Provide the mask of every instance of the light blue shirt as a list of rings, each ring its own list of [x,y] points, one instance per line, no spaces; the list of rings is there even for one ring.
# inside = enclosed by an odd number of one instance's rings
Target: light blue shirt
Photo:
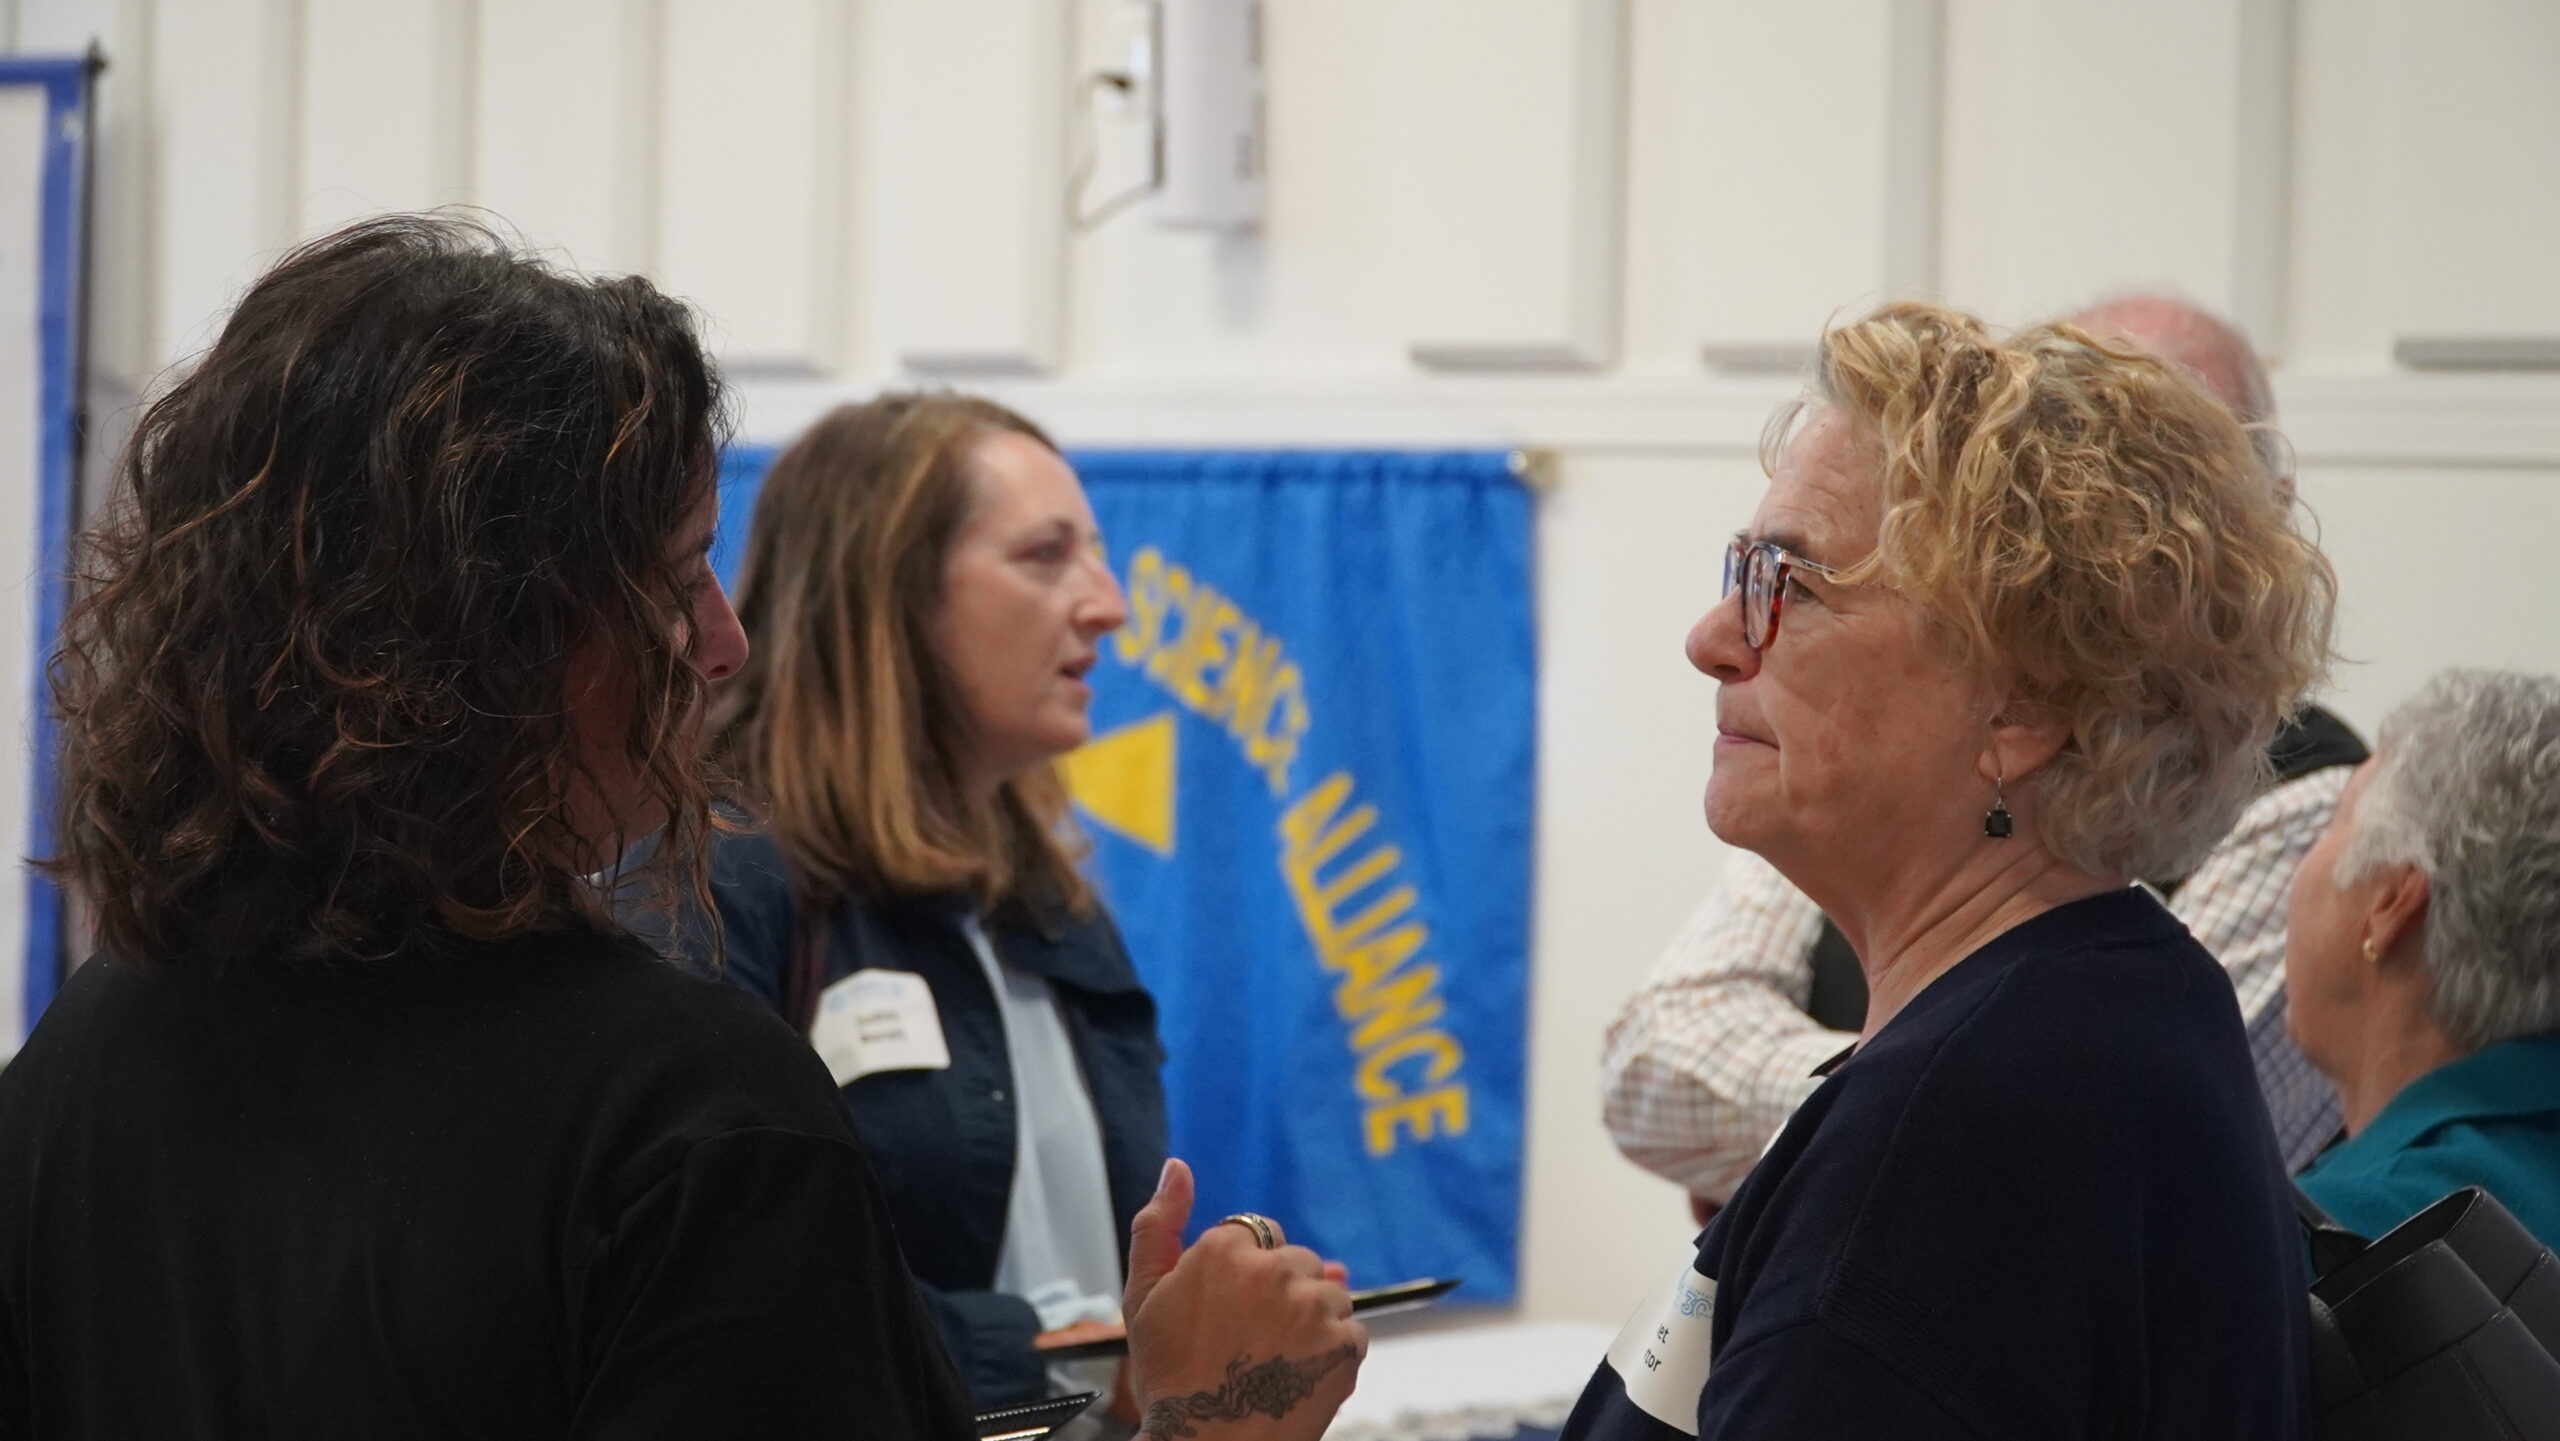
[[[2468,1185],[2485,1189],[2543,1243],[2560,1247],[2560,1032],[2505,1041],[2439,1067],[2405,1086],[2359,1133],[2317,1158],[2297,1179],[2302,1190],[2348,1229],[2376,1239],[2434,1202]]]
[[[1083,1320],[1120,1320],[1121,1259],[1099,1121],[1049,980],[1003,967],[975,915],[964,920],[964,931],[997,999],[1018,1100],[1015,1166],[994,1289],[1023,1297],[1034,1308],[1045,1331]],[[1109,1392],[1116,1362],[1051,1367],[1053,1386],[1061,1390],[1091,1388]]]

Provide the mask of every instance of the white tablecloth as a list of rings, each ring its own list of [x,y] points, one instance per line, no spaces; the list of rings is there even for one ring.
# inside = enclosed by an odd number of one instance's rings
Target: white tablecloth
[[[1616,1334],[1617,1327],[1595,1322],[1496,1323],[1374,1339],[1356,1389],[1327,1433],[1327,1441],[1458,1441],[1507,1436],[1524,1427],[1554,1428],[1562,1423]]]

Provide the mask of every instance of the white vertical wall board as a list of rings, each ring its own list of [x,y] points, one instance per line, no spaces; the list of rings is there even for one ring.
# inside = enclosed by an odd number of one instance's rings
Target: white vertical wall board
[[[2548,623],[2556,607],[2549,538],[2560,533],[2560,467],[2304,466],[2300,494],[2319,516],[2322,544],[2337,573],[2340,591],[2338,647],[2345,660],[2332,679],[2336,710],[2369,737],[2384,714],[2441,669],[2463,665],[2560,674],[2560,628]],[[2447,582],[2430,589],[2412,578],[2443,577]]]
[[[2289,344],[2289,289],[2295,120],[2295,70],[2300,35],[2295,0],[2237,0],[2235,131],[2231,197],[2233,234],[2231,315],[2249,332],[2252,342],[2270,364],[2280,362]]]
[[[153,13],[152,122],[149,132],[157,247],[152,270],[157,303],[156,349],[163,358],[183,358],[209,343],[238,294],[294,236],[302,6],[295,0],[159,0]]]
[[[29,850],[34,752],[33,709],[37,589],[31,567],[15,563],[37,555],[43,478],[41,393],[43,357],[41,325],[45,155],[51,118],[49,94],[39,85],[0,86],[0,555],[12,558],[0,568],[0,677],[7,677],[8,691],[0,697],[0,855],[13,861]],[[25,1030],[28,889],[19,866],[10,863],[0,893],[0,1060],[14,1051]]]
[[[1381,141],[1396,156],[1397,206],[1389,220],[1409,305],[1413,363],[1431,371],[1590,370],[1612,365],[1618,353],[1626,110],[1627,0],[1405,0],[1379,12],[1380,40],[1409,65]]]
[[[1266,213],[1256,232],[1215,234],[1158,228],[1146,203],[1069,240],[1067,372],[1152,378],[1174,385],[1201,376],[1408,375],[1410,259],[1398,241],[1404,192],[1432,177],[1413,173],[1389,143],[1417,62],[1380,35],[1396,9],[1371,0],[1289,0],[1265,5]],[[1127,64],[1135,0],[1083,0],[1076,71]],[[1096,199],[1140,174],[1133,125],[1104,109]]]
[[[2296,14],[2296,78],[2288,242],[2286,367],[2326,374],[2379,374],[2388,367],[2392,340],[2389,256],[2393,221],[2387,185],[2376,184],[2380,158],[2388,154],[2387,80],[2390,70],[2384,10],[2399,0],[2301,0]]]
[[[848,239],[849,95],[855,85],[848,18],[843,0],[664,0],[656,273],[662,284],[699,304],[723,361],[735,372],[819,373],[837,364],[844,346],[850,265]]]
[[[469,199],[476,0],[408,0],[392,5],[373,0],[305,0],[298,152],[298,230],[306,236],[324,233],[352,219],[387,210],[423,209]]]
[[[2289,0],[2160,0],[2133,6],[2110,0],[2005,0],[1956,6],[1951,13],[1945,99],[1948,133],[1943,259],[1946,288],[1956,302],[2007,323],[2039,318],[2111,292],[2150,287],[2181,293],[2237,319],[2264,348],[2278,343],[2284,297],[2275,281],[2288,203],[2283,163],[2290,120]]]
[[[1688,665],[1681,650],[1687,629],[1715,598],[1718,539],[1747,521],[1765,482],[1749,457],[1569,456],[1559,485],[1540,502],[1538,520],[1539,725],[1530,1064],[1520,1308],[1526,1315],[1616,1321],[1632,1310],[1696,1231],[1679,1188],[1641,1172],[1618,1156],[1602,1125],[1598,1064],[1607,1024],[1711,885],[1726,852],[1705,827],[1701,797],[1711,761],[1715,685]]]
[[[471,169],[476,200],[529,239],[583,269],[645,272],[654,264],[658,143],[660,6],[656,0],[489,0],[479,10]]]
[[[1936,284],[1941,0],[1803,0],[1789,5],[1696,4],[1681,9],[1684,92],[1679,121],[1683,155],[1684,302],[1699,349],[1710,363],[1745,369],[1799,369],[1826,320],[1885,298],[1928,291]]]
[[[2389,165],[2392,329],[2402,359],[2415,363],[2464,363],[2463,358],[2543,352],[2543,365],[2560,365],[2560,7],[2547,0],[2402,0],[2392,6],[2390,111],[2393,142]]]
[[[870,103],[862,133],[868,156],[870,249],[864,318],[900,369],[950,377],[1043,375],[1057,370],[1064,358],[1069,86],[1075,14],[1074,0],[874,0],[869,31],[874,49]],[[1144,224],[1140,213],[1120,219],[1123,228]]]

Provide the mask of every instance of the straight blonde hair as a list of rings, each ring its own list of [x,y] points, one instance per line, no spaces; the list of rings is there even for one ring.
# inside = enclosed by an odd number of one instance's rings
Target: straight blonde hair
[[[1037,913],[1090,911],[1093,902],[1057,768],[1048,764],[1005,781],[992,798],[971,794],[961,781],[960,746],[967,724],[929,641],[948,554],[974,503],[974,450],[985,437],[1010,432],[1056,447],[1031,420],[985,399],[947,393],[893,395],[833,410],[776,459],[758,497],[736,605],[751,644],[747,665],[718,690],[711,715],[715,748],[770,828],[805,903],[829,907],[845,897],[876,901],[914,892],[965,891],[987,911],[1013,903]]]

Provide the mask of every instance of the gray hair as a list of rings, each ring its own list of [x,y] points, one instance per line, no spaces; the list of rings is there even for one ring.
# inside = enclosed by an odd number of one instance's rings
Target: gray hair
[[[2354,885],[2389,865],[2412,864],[2428,877],[2431,892],[2423,929],[2432,1015],[2451,1040],[2474,1049],[2520,1035],[2560,1029],[2560,679],[2509,672],[2449,669],[2390,713],[2336,868],[2339,884]]]

